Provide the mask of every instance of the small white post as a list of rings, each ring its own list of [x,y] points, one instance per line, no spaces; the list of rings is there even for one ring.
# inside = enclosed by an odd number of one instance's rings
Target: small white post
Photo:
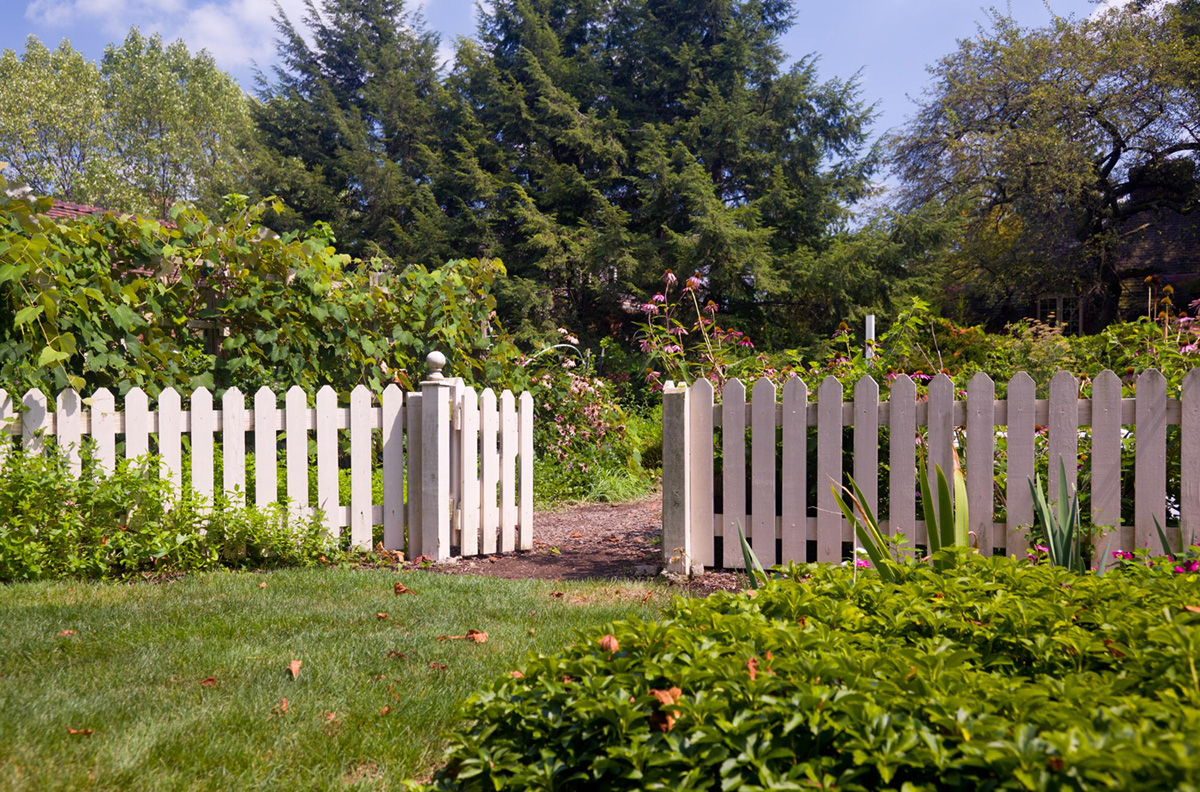
[[[871,314],[866,316],[865,351],[865,358],[869,360],[875,356],[874,348],[875,342],[875,315]]]
[[[451,542],[451,497],[450,436],[451,382],[441,374],[447,360],[442,353],[434,351],[427,356],[428,378],[421,383],[421,469],[420,476],[421,498],[421,552],[434,560],[444,560],[450,556]]]
[[[693,559],[691,529],[689,399],[689,389],[685,386],[664,388],[663,407],[663,563],[669,573],[684,575],[690,574]]]

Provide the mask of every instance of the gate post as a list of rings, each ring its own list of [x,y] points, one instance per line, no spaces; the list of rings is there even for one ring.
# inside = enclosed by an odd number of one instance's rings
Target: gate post
[[[421,496],[421,552],[436,561],[449,558],[451,550],[451,505],[452,491],[451,468],[451,401],[452,381],[446,379],[441,372],[447,361],[442,353],[435,351],[426,356],[429,372],[427,379],[421,382],[421,458],[420,482]]]
[[[689,414],[689,390],[685,382],[676,387],[667,382],[663,395],[663,563],[668,573],[684,575],[690,574],[693,560],[691,529],[691,474]]]

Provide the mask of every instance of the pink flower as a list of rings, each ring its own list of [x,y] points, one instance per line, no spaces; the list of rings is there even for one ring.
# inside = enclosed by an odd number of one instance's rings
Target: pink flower
[[[669,330],[670,334],[681,337],[688,335],[688,331],[682,326],[676,326]]]
[[[653,302],[649,302],[642,305],[642,311],[648,315],[656,315],[660,309]]]
[[[643,353],[648,353],[652,348],[651,342],[647,339],[641,339],[639,343],[640,348]]]
[[[711,315],[715,315],[718,310],[718,306],[710,299],[705,306],[703,311]]]
[[[685,284],[685,291],[691,291],[698,290],[701,285],[701,279],[698,272],[692,276],[688,278]]]
[[[665,283],[669,286],[673,285],[677,282],[677,278],[671,269],[667,269],[664,274]]]
[[[679,353],[683,351],[679,345],[675,344],[671,344],[663,347],[663,352],[667,354],[674,354]]]
[[[861,568],[870,568],[870,562],[865,559],[857,559],[856,562],[856,567]]]
[[[1049,548],[1045,546],[1041,545],[1034,545],[1034,550],[1044,553],[1049,553]]]
[[[749,348],[753,348],[754,344],[747,338],[743,338],[737,342],[738,346],[743,347]]]
[[[660,293],[656,293],[651,299],[651,303],[665,303],[666,301],[664,294]]]
[[[1180,354],[1191,354],[1196,353],[1200,345],[1196,342],[1183,346],[1180,350]]]

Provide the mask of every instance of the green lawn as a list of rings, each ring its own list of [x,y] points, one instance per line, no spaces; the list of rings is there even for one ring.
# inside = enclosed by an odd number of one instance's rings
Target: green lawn
[[[166,584],[20,584],[0,588],[0,790],[117,789],[150,790],[402,788],[404,779],[427,775],[440,758],[442,733],[455,724],[460,702],[485,681],[519,666],[529,650],[553,652],[582,630],[631,615],[651,616],[667,593],[662,587],[625,583],[572,584],[380,571],[320,569],[267,574],[213,573]],[[441,635],[463,635],[469,628],[487,631],[487,643],[436,640]],[[397,579],[418,593],[414,597],[393,594]],[[293,659],[304,663],[295,681],[286,670]],[[199,684],[214,676],[215,687]]]

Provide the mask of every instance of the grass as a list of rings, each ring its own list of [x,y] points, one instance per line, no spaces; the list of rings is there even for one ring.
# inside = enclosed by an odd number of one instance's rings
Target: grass
[[[441,735],[457,722],[460,702],[485,682],[521,665],[528,651],[554,652],[581,631],[627,616],[653,616],[667,594],[663,588],[644,584],[575,584],[352,569],[316,569],[257,574],[223,572],[191,576],[170,584],[116,585],[78,582],[0,586],[0,790],[401,789],[404,779],[427,776],[441,757]],[[462,635],[472,628],[488,632],[487,642],[439,641],[441,635]],[[396,580],[417,592],[415,596],[393,594]],[[293,659],[304,663],[294,681],[286,669]],[[215,686],[199,684],[212,676]]]

